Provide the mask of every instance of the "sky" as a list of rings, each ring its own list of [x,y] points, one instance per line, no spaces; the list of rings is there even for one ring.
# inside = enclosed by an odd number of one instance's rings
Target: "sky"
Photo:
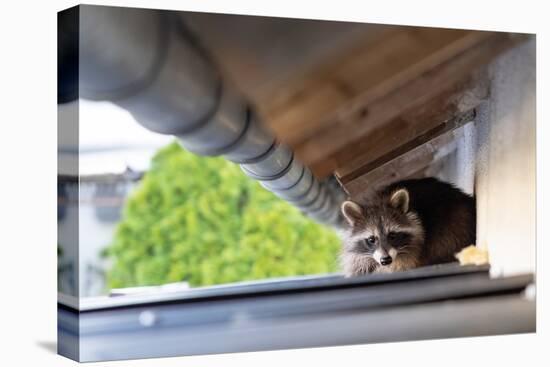
[[[139,125],[127,111],[109,102],[96,102],[84,100],[59,106],[59,115],[70,114],[71,109],[79,108],[78,118],[79,122],[79,147],[61,137],[58,139],[60,159],[74,159],[76,152],[80,149],[79,173],[85,175],[124,172],[127,166],[138,171],[142,171],[148,168],[150,159],[157,149],[171,142],[174,138],[168,135],[164,135],[152,132]],[[75,118],[60,118],[58,123],[63,124],[74,123]]]

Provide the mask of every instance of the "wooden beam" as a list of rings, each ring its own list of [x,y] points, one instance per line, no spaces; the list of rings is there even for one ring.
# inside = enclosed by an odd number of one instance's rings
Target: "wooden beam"
[[[349,104],[351,99],[361,96],[364,103],[375,99],[414,76],[402,73],[449,43],[462,38],[468,31],[411,27],[393,27],[374,39],[370,38],[347,53],[313,71],[302,80],[296,80],[294,89],[291,84],[272,97],[274,102],[262,109],[270,125],[277,134],[286,137],[285,141],[292,145],[318,133],[320,128],[326,128],[333,124],[335,111]],[[340,114],[346,114],[344,109]]]
[[[456,129],[446,132],[427,142],[398,156],[342,185],[350,198],[357,198],[371,191],[375,190],[396,180],[417,177],[423,177],[426,169],[443,159],[453,152],[456,148],[456,141],[462,133],[462,129]]]
[[[401,115],[387,122],[360,139],[356,140],[354,144],[350,144],[344,149],[333,155],[328,159],[309,166],[319,175],[324,176],[334,172],[342,181],[346,182],[358,174],[362,174],[366,168],[373,169],[371,162],[379,162],[381,158],[397,150],[402,146],[409,146],[420,136],[444,129],[443,125],[448,121],[454,121],[454,117],[474,108],[488,95],[488,84],[486,75],[480,74],[473,78],[467,79],[444,91],[421,106],[403,111]]]
[[[441,116],[434,116],[433,111],[424,119],[421,118],[422,115],[415,115],[418,117],[411,120],[398,119],[386,126],[386,129],[380,129],[373,133],[361,153],[356,154],[355,158],[349,160],[347,164],[341,163],[336,171],[336,175],[341,183],[345,185],[346,183],[411,150],[433,139],[442,134],[460,127],[474,119],[476,111],[472,109],[450,118],[451,113],[446,113]],[[347,150],[345,154],[354,153]],[[454,108],[447,111],[455,112]],[[476,98],[471,100],[477,102]],[[440,106],[446,106],[444,103]],[[477,106],[478,103],[473,103]]]
[[[334,62],[302,83],[299,89],[290,88],[268,108],[264,105],[263,113],[269,125],[281,141],[288,144],[295,150],[296,156],[312,169],[318,178],[337,171],[342,179],[362,164],[355,162],[352,168],[342,168],[357,157],[363,160],[376,159],[419,135],[436,127],[445,118],[465,108],[458,96],[472,80],[472,74],[500,53],[521,41],[522,37],[506,33],[437,29],[431,28],[397,27],[344,57],[340,62]],[[423,116],[421,120],[410,118],[414,115]],[[371,148],[373,141],[381,148]],[[446,106],[445,111],[441,112],[441,106]],[[430,116],[429,110],[436,111]]]

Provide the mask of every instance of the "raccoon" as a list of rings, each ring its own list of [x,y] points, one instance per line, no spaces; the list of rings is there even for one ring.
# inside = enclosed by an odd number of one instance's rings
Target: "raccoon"
[[[454,254],[469,245],[475,244],[476,224],[476,210],[475,199],[452,185],[433,178],[424,178],[400,181],[387,186],[376,192],[365,197],[358,202],[346,201],[341,206],[342,213],[348,225],[343,234],[343,244],[340,259],[345,276],[352,276],[376,272],[397,272],[423,266],[455,261]]]

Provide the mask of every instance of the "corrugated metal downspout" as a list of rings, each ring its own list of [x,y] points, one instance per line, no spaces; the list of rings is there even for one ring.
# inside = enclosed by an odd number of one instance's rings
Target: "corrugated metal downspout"
[[[344,198],[344,192],[337,186],[319,182],[308,168],[300,163],[289,148],[277,142],[269,131],[265,130],[250,105],[237,90],[223,80],[213,60],[186,28],[177,13],[139,9],[92,6],[81,6],[80,21],[80,81],[79,91],[81,97],[94,100],[108,100],[128,110],[140,124],[153,131],[177,136],[184,148],[197,154],[208,156],[222,155],[229,160],[239,164],[246,175],[259,181],[261,185],[283,199],[291,203],[319,222],[335,226],[341,223],[339,207]]]

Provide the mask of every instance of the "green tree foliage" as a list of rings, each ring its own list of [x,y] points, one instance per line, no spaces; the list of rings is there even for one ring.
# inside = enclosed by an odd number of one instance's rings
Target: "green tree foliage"
[[[244,175],[238,166],[221,158],[204,158],[185,151],[176,142],[158,151],[153,159],[150,171],[146,173],[141,183],[129,196],[112,244],[106,251],[106,256],[114,261],[107,277],[110,288],[160,284],[179,281],[187,281],[193,286],[198,286],[274,277],[322,273],[337,271],[337,254],[340,246],[338,237],[333,231],[308,219],[300,211],[263,188],[258,183]]]

